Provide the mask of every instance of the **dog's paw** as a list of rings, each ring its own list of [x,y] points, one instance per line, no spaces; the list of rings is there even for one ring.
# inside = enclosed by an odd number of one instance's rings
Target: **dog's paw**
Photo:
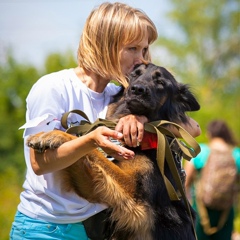
[[[28,138],[26,143],[28,147],[32,148],[40,152],[44,152],[47,149],[55,149],[57,148],[65,142],[69,141],[75,138],[75,137],[71,135],[61,131],[57,130],[53,130],[53,131],[46,132],[42,132],[37,134],[32,135]]]

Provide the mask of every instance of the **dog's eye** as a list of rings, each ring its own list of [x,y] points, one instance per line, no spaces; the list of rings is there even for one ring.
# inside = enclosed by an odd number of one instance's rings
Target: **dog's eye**
[[[162,77],[162,73],[158,70],[154,71],[152,74],[152,78],[154,79],[158,79]]]
[[[156,77],[162,77],[162,73],[158,71],[156,72],[155,73]]]
[[[132,77],[136,77],[141,75],[142,74],[142,70],[140,69],[138,69],[133,72],[131,74]]]
[[[135,73],[137,74],[135,75],[141,75],[142,73],[143,72],[139,69],[138,70],[137,69]]]
[[[164,86],[165,84],[165,82],[161,79],[157,79],[157,84],[160,84]]]

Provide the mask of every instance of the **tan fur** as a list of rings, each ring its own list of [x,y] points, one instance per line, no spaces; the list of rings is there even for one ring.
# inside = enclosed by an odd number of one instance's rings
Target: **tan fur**
[[[112,211],[110,218],[113,224],[112,235],[109,239],[130,240],[158,240],[162,239],[169,240],[175,239],[190,240],[194,238],[191,221],[186,217],[186,210],[183,201],[178,202],[170,200],[166,190],[164,181],[159,171],[155,157],[156,151],[143,151],[139,148],[135,150],[136,155],[134,160],[117,161],[111,162],[101,152],[96,149],[80,159],[75,163],[67,168],[59,172],[58,176],[65,191],[72,191],[91,202],[104,203],[108,205]],[[155,121],[160,119],[164,119],[176,122],[183,121],[187,122],[186,111],[194,111],[199,110],[200,106],[189,90],[187,86],[176,82],[172,75],[164,68],[150,64],[142,64],[137,66],[130,76],[130,85],[128,89],[125,89],[114,97],[114,103],[110,104],[106,118],[113,121],[129,114],[143,115],[147,117],[149,121]],[[47,148],[58,148],[61,144],[77,137],[57,130],[30,136],[27,142],[28,146],[41,151]],[[170,171],[166,166],[166,174],[173,183],[175,182]]]
[[[75,191],[80,196],[91,202],[105,203],[106,204],[113,209],[111,216],[112,221],[116,222],[116,229],[128,229],[138,236],[145,236],[141,239],[150,239],[150,231],[153,226],[152,218],[153,220],[153,212],[149,206],[144,202],[137,202],[133,195],[136,193],[136,173],[147,174],[147,172],[152,170],[152,162],[142,155],[137,155],[135,159],[122,161],[117,165],[107,159],[102,153],[96,149],[80,159],[74,164],[63,170],[59,171],[58,176],[65,191]],[[28,144],[31,143],[33,145],[40,140],[44,145],[51,138],[51,148],[55,148],[53,146],[59,146],[63,143],[72,140],[76,137],[58,130],[54,130],[47,133],[42,133],[28,137]]]

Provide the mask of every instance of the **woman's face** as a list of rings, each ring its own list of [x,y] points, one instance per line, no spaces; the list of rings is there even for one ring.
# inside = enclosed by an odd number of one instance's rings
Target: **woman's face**
[[[131,72],[136,64],[140,64],[144,58],[145,54],[149,47],[148,40],[148,36],[146,33],[146,35],[141,42],[137,41],[133,42],[130,44],[124,45],[120,50],[120,63],[121,65],[122,73],[126,76],[131,73]]]

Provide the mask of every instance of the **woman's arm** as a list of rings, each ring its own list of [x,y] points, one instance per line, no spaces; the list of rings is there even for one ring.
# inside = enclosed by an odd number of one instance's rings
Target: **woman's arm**
[[[191,200],[191,195],[190,190],[193,183],[195,179],[196,175],[196,173],[197,173],[195,168],[194,167],[193,163],[188,161],[185,161],[184,167],[186,174],[185,188],[186,194],[189,200]]]
[[[105,127],[99,127],[93,131],[81,137],[72,140],[63,144],[56,149],[47,149],[42,154],[30,148],[30,158],[32,167],[34,172],[38,175],[46,174],[47,173],[57,171],[65,168],[71,165],[88,153],[97,147],[105,148],[119,156],[124,159],[129,159],[134,158],[134,152],[123,147],[115,144],[110,141],[109,137],[116,139],[120,139],[124,136],[118,132]]]

